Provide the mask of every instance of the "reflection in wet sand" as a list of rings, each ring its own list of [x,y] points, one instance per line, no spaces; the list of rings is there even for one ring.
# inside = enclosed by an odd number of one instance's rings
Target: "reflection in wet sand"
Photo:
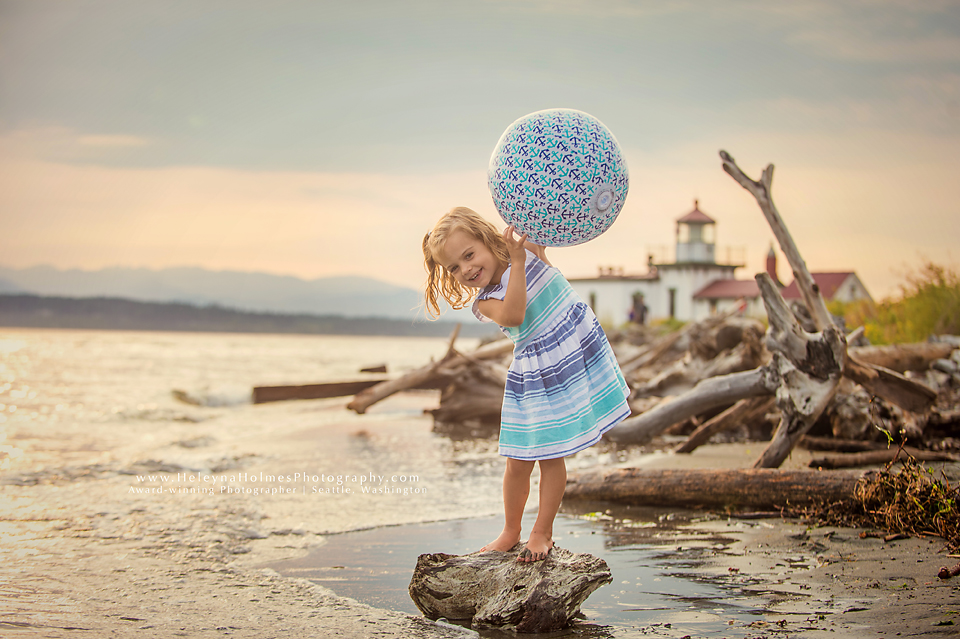
[[[707,558],[716,563],[717,556],[728,552],[732,538],[700,526],[702,515],[686,512],[669,512],[627,507],[599,511],[603,504],[575,504],[557,517],[556,544],[573,552],[588,553],[605,559],[615,579],[592,594],[582,607],[583,621],[569,631],[551,636],[622,637],[658,632],[665,636],[712,636],[734,624],[741,627],[763,619],[768,598],[761,592],[750,591],[736,573],[718,574],[706,571]],[[418,554],[430,552],[464,554],[476,551],[493,534],[499,532],[500,522],[496,517],[481,518],[387,527],[328,536],[323,544],[303,558],[271,565],[283,575],[305,578],[328,587],[340,594],[374,606],[420,615],[406,591]],[[483,630],[480,634],[495,638],[499,633]],[[532,526],[532,517],[524,525]]]

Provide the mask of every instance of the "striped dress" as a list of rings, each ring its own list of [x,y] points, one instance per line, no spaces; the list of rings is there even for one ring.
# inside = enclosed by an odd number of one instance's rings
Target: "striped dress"
[[[628,388],[604,333],[591,309],[581,300],[559,270],[546,264],[528,250],[525,267],[527,286],[527,303],[524,322],[518,327],[500,327],[514,343],[514,359],[509,369],[503,403],[498,453],[509,458],[525,460],[552,459],[571,455],[598,442],[603,434],[631,414],[627,402]],[[510,272],[509,266],[498,284],[492,284],[481,291],[473,305],[473,312],[482,321],[491,321],[478,312],[477,302],[487,299],[504,299]]]

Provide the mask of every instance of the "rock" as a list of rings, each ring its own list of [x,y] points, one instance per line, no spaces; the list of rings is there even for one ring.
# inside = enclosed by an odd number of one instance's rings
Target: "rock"
[[[960,369],[960,365],[951,359],[938,359],[932,363],[931,368],[938,371],[951,375],[957,373]]]
[[[266,539],[270,536],[258,530],[251,528],[247,528],[240,531],[239,534],[241,539],[252,540]]]
[[[928,341],[933,342],[940,342],[952,344],[956,348],[960,348],[960,336],[954,335],[935,335],[930,337]]]
[[[523,547],[522,542],[507,552],[487,551],[458,556],[441,553],[420,555],[409,588],[411,598],[423,614],[430,619],[472,620],[473,627],[490,626],[513,629],[517,632],[552,632],[568,626],[588,596],[599,587],[613,580],[606,562],[590,554],[576,554],[555,546],[546,560],[530,563],[521,563],[516,560]]]

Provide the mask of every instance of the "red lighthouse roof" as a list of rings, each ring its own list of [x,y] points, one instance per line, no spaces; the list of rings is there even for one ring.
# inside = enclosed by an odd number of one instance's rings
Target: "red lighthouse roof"
[[[677,220],[678,223],[697,224],[711,224],[716,222],[713,219],[698,209],[698,200],[695,200],[694,205],[695,203],[694,209]]]

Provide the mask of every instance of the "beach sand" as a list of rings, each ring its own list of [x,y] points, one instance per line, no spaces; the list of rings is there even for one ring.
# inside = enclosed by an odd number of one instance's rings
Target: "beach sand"
[[[303,579],[285,577],[265,566],[302,556],[324,540],[323,531],[304,530],[294,502],[243,494],[230,496],[130,494],[137,473],[179,472],[167,442],[132,442],[111,431],[77,432],[46,430],[43,437],[15,441],[41,470],[9,470],[0,475],[0,635],[7,637],[370,637],[466,637],[469,633],[411,615],[370,607]],[[726,632],[709,636],[748,637],[902,637],[955,636],[960,628],[960,579],[938,580],[938,568],[958,562],[945,556],[942,540],[935,538],[891,541],[858,537],[859,530],[811,527],[795,520],[768,519],[753,521],[706,517],[691,526],[727,539],[721,552],[679,548],[676,553],[694,552],[705,579],[743,591],[753,591],[766,601],[766,614],[747,625],[732,622]],[[303,439],[296,433],[270,432],[213,421],[203,427],[217,453],[247,472],[257,472],[257,459],[269,458],[273,467],[302,457]],[[641,457],[646,465],[675,467],[682,463],[705,467],[749,466],[762,444],[708,446],[683,459],[664,454]],[[430,431],[429,417],[413,416],[379,426],[394,433]],[[613,632],[604,636],[682,636],[671,624],[657,623],[633,633]],[[356,436],[357,420],[345,418],[342,430]],[[430,395],[389,401],[430,403]],[[796,451],[789,464],[804,466],[804,452]],[[564,511],[576,514],[587,506],[571,504]],[[659,544],[671,544],[669,532],[660,532]],[[439,551],[425,538],[423,552]],[[183,424],[184,436],[195,425]],[[327,402],[332,411],[343,407]]]

